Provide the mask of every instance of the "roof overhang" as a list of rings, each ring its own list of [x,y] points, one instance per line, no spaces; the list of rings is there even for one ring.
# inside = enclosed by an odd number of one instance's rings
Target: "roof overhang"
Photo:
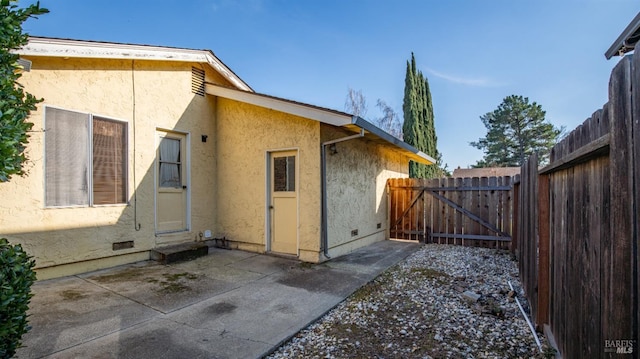
[[[225,98],[283,112],[337,126],[343,126],[351,123],[351,115],[344,113],[302,103],[266,95],[252,92],[241,91],[208,83],[205,86],[205,92],[211,95]]]
[[[353,116],[352,124],[344,126],[354,131],[358,131],[361,129],[365,129],[365,138],[383,145],[391,145],[397,149],[412,160],[419,163],[430,165],[436,163],[436,160],[430,156],[405,142],[395,137],[371,123],[357,116]]]
[[[621,34],[610,47],[605,54],[605,58],[610,59],[614,56],[621,56],[628,52],[633,51],[637,42],[640,40],[640,12],[629,24]]]
[[[245,103],[286,113],[313,120],[326,124],[338,127],[342,127],[353,132],[358,132],[365,131],[364,137],[369,140],[391,148],[395,151],[399,152],[414,161],[425,164],[435,164],[436,160],[412,146],[398,139],[362,118],[338,111],[307,104],[253,92],[241,91],[212,84],[206,84],[205,91],[207,94]]]
[[[129,44],[63,39],[40,37],[29,37],[29,43],[15,52],[21,55],[28,56],[47,56],[69,58],[91,58],[114,59],[154,60],[205,63],[209,65],[239,89],[246,91],[254,91],[209,50],[202,50]]]

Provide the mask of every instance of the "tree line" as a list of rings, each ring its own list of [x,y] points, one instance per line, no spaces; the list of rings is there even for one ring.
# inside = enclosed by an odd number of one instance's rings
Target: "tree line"
[[[504,167],[521,166],[530,155],[537,153],[543,163],[548,160],[549,153],[554,144],[559,140],[564,130],[548,122],[545,117],[546,113],[537,102],[530,102],[528,97],[511,95],[504,98],[495,110],[479,117],[488,132],[485,136],[468,144],[483,151],[483,158],[470,166],[475,168],[488,167]],[[435,178],[449,175],[447,165],[443,163],[442,154],[438,151],[432,100],[428,80],[416,66],[415,56],[412,52],[411,60],[407,62],[405,81],[402,119],[385,101],[378,99],[376,104],[382,115],[370,120],[376,125],[387,132],[422,151],[436,160],[436,164],[428,166],[411,161],[409,165],[409,174],[411,178]],[[344,109],[354,115],[366,118],[367,110],[366,99],[361,90],[355,91],[349,87]]]

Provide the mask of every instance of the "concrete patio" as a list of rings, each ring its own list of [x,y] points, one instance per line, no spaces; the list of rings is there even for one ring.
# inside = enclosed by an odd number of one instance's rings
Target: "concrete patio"
[[[316,320],[367,282],[417,249],[419,244],[384,240],[360,249],[348,255],[317,265],[271,256],[239,251],[210,248],[209,255],[190,261],[167,265],[147,261],[74,276],[38,282],[32,288],[35,295],[30,306],[30,323],[34,328],[23,337],[23,348],[18,350],[16,358],[258,358],[268,354],[297,332]]]

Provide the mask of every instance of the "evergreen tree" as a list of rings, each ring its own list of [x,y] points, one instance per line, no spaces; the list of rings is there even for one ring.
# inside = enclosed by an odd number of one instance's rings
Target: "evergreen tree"
[[[422,151],[435,159],[441,158],[437,150],[437,138],[435,129],[432,100],[428,80],[422,73],[416,69],[416,64],[413,52],[411,58],[411,62],[407,61],[407,67],[406,71],[403,107],[404,118],[403,129],[403,137],[404,141]],[[441,176],[444,172],[436,165],[427,165],[421,164],[411,161],[409,165],[409,174],[411,178],[432,178]]]
[[[550,150],[557,141],[563,130],[545,121],[545,112],[536,102],[530,103],[527,97],[512,95],[505,98],[497,109],[480,117],[487,130],[487,135],[476,142],[469,143],[473,146],[484,151],[484,158],[476,163],[473,167],[490,167],[521,166],[528,157],[537,152],[543,163],[547,160]]]
[[[28,35],[22,32],[22,23],[31,17],[48,12],[48,10],[40,7],[38,2],[25,8],[18,8],[16,0],[0,0],[0,149],[0,182],[8,181],[13,174],[23,175],[22,164],[26,160],[24,152],[28,137],[27,133],[33,125],[26,120],[31,111],[36,110],[36,104],[41,101],[30,94],[23,91],[22,87],[17,82],[21,75],[18,62],[19,56],[11,51],[18,49],[27,43]]]

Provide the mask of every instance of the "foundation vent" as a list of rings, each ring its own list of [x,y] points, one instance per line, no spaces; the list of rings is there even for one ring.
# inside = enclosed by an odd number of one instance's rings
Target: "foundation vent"
[[[202,96],[206,95],[205,94],[205,74],[204,70],[193,67],[192,68],[192,93]]]
[[[352,236],[357,236],[358,234],[358,229],[355,229],[351,231],[351,236],[354,237]]]
[[[125,249],[134,248],[134,242],[132,241],[123,241],[125,242],[120,242],[112,243],[112,250],[116,251]]]

